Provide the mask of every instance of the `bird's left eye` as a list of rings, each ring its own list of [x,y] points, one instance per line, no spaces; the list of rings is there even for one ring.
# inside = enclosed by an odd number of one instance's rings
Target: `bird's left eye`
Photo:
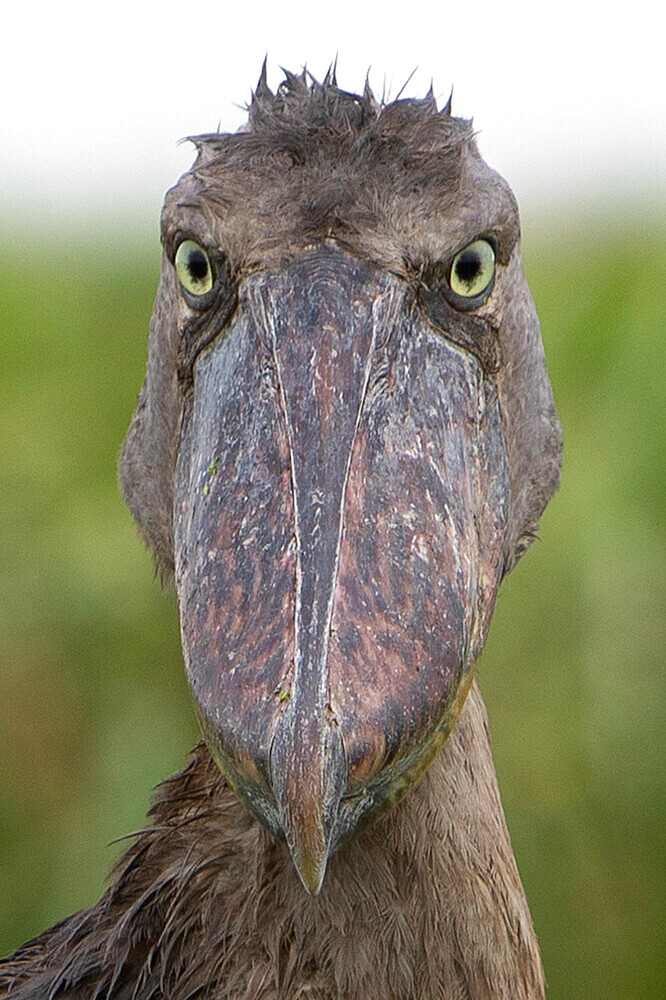
[[[192,295],[201,297],[211,290],[213,283],[213,276],[209,256],[199,244],[192,240],[185,240],[178,247],[174,261],[175,266],[178,277],[184,289]]]
[[[458,296],[465,299],[477,299],[485,293],[490,294],[495,272],[495,252],[491,242],[478,238],[454,256],[451,266],[449,278],[449,284],[452,291]]]

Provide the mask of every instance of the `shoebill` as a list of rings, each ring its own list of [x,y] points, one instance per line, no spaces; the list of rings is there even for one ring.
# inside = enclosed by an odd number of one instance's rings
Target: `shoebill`
[[[23,946],[0,966],[0,995],[13,998],[136,1000],[297,1000],[534,1000],[545,995],[538,946],[504,822],[475,666],[486,638],[500,582],[529,544],[558,480],[561,440],[535,310],[521,268],[518,213],[512,191],[481,159],[470,123],[438,108],[434,96],[379,105],[368,88],[361,96],[290,73],[273,95],[263,74],[240,132],[196,137],[196,162],[167,195],[162,218],[162,273],[149,334],[147,372],[119,463],[123,493],[162,575],[176,582],[186,672],[204,736],[184,770],[161,784],[147,825],[120,859],[102,899]]]

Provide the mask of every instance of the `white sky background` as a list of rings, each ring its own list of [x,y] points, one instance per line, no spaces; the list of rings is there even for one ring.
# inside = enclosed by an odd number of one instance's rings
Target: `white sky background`
[[[320,79],[337,52],[339,86],[361,90],[368,66],[373,89],[395,95],[415,67],[419,67],[403,96],[423,96],[433,78],[436,95],[444,102],[454,86],[454,114],[474,118],[482,153],[512,184],[520,202],[570,214],[587,204],[664,205],[666,192],[666,80],[663,24],[656,0],[621,5],[577,1],[459,0],[367,4],[345,0],[251,3],[201,0],[95,3],[58,0],[10,5],[2,10],[0,47],[0,217],[71,223],[156,223],[164,191],[192,163],[193,149],[176,141],[183,136],[217,129],[236,130],[245,118],[238,106],[248,101],[266,52],[269,59],[269,82],[274,89],[281,78],[281,64],[297,72],[304,63]]]

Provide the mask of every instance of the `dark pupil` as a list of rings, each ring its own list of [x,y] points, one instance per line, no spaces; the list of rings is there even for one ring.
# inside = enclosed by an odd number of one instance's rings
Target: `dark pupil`
[[[475,251],[469,250],[461,253],[456,262],[455,267],[456,276],[460,281],[470,287],[481,271],[482,263],[479,254]]]
[[[208,261],[206,255],[200,250],[192,250],[189,254],[187,260],[187,267],[190,275],[193,281],[201,281],[206,278],[208,271]]]

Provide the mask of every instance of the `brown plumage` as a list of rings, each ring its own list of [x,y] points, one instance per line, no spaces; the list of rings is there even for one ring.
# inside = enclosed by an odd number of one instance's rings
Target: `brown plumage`
[[[99,902],[24,946],[12,958],[0,981],[9,996],[22,999],[53,996],[186,1000],[194,996],[251,1000],[305,997],[311,998],[469,1000],[539,998],[544,990],[537,943],[506,830],[493,768],[484,707],[475,684],[451,738],[407,800],[332,858],[321,896],[306,897],[284,845],[272,838],[247,812],[225,783],[203,743],[194,749],[188,767],[162,784],[147,827],[115,866],[111,886]]]
[[[499,581],[524,550],[557,483],[561,442],[533,307],[520,268],[517,215],[512,195],[478,156],[469,124],[437,110],[433,97],[379,107],[368,89],[361,97],[290,74],[274,96],[261,78],[244,132],[197,138],[198,160],[167,198],[163,219],[165,258],[150,335],[148,370],[120,463],[123,491],[165,578],[175,571],[188,676],[206,736],[184,770],[161,785],[149,821],[113,870],[110,887],[96,905],[60,923],[0,963],[0,997],[41,998],[268,1000],[490,1000],[544,997],[537,944],[504,821],[474,664],[484,642]],[[454,254],[479,238],[492,245],[497,263],[493,280],[471,301],[448,288]],[[211,287],[195,294],[179,285],[173,258],[188,238],[210,262]]]

